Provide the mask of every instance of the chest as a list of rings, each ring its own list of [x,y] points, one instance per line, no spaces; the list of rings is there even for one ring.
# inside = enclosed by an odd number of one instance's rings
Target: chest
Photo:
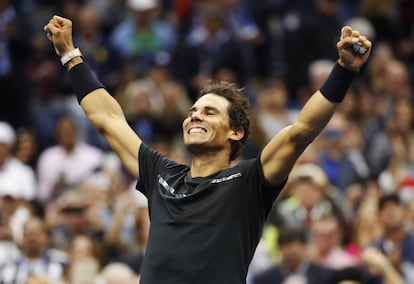
[[[154,185],[154,193],[151,199],[150,206],[151,222],[168,222],[203,224],[212,224],[216,223],[221,224],[239,222],[241,216],[250,210],[254,203],[253,188],[247,184],[241,173],[233,173],[225,176],[210,179],[196,180],[198,181],[190,180],[184,176],[180,178],[170,178],[159,175],[157,181]]]

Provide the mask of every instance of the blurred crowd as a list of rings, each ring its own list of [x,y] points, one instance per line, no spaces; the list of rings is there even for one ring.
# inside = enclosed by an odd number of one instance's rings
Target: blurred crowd
[[[75,46],[80,47],[84,59],[122,107],[130,125],[148,145],[179,162],[188,163],[190,158],[181,140],[181,123],[201,86],[213,79],[232,81],[242,86],[251,103],[251,135],[240,159],[255,157],[271,137],[295,120],[301,107],[328,75],[337,57],[336,44],[342,26],[347,25],[367,36],[374,44],[371,57],[326,128],[298,160],[284,190],[274,205],[249,271],[247,283],[320,284],[351,280],[355,283],[414,283],[414,79],[414,2],[410,0],[197,0],[0,0],[0,84],[1,90],[0,117],[0,284],[66,283],[70,284],[109,283],[126,284],[138,282],[149,226],[147,200],[135,188],[136,180],[128,174],[104,140],[88,121],[78,105],[66,73],[42,29],[54,13],[73,20]]]

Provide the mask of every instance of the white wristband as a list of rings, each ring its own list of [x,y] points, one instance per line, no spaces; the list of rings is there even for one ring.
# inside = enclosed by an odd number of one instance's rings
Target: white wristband
[[[76,48],[65,54],[60,58],[62,65],[66,65],[69,61],[76,57],[78,57],[82,56],[82,54],[79,48]]]

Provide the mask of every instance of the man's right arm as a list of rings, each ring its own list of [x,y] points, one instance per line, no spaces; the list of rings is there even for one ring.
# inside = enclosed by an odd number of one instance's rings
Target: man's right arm
[[[120,106],[114,98],[104,89],[100,88],[93,91],[83,98],[81,102],[81,106],[88,118],[94,126],[104,137],[113,150],[117,153],[124,165],[131,174],[136,177],[139,177],[138,156],[139,149],[142,142],[141,140],[128,124]]]
[[[129,172],[135,177],[139,177],[138,155],[139,149],[142,142],[126,121],[123,111],[118,103],[98,82],[91,79],[93,76],[84,64],[85,64],[80,56],[70,59],[65,65],[68,70],[76,94],[81,106],[88,118],[96,129],[102,134],[111,147],[117,154]],[[58,16],[54,16],[44,28],[49,39],[54,45],[57,55],[61,57],[75,49],[73,44],[72,35],[72,21]]]

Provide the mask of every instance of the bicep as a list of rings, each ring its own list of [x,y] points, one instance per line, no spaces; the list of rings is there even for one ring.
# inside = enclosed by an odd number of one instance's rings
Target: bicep
[[[278,133],[264,148],[260,156],[261,160],[260,161],[262,166],[265,179],[272,185],[278,185],[282,182],[287,179],[288,175],[299,156],[304,150],[305,146],[301,146],[301,144],[295,143],[295,139],[292,133],[294,131],[293,126],[288,126]]]
[[[81,106],[88,118],[94,126],[104,137],[110,146],[117,154],[126,168],[133,176],[138,177],[139,175],[138,156],[139,148],[142,142],[138,136],[129,125],[126,120],[123,112],[117,101],[103,89],[97,89],[86,96],[81,102]]]
[[[121,160],[123,164],[126,168],[134,177],[138,178],[139,174],[138,155],[140,146],[142,142],[135,132],[130,127],[125,120],[115,119],[109,119],[108,124],[110,124],[105,130],[101,132],[105,139],[113,150],[114,150]]]

